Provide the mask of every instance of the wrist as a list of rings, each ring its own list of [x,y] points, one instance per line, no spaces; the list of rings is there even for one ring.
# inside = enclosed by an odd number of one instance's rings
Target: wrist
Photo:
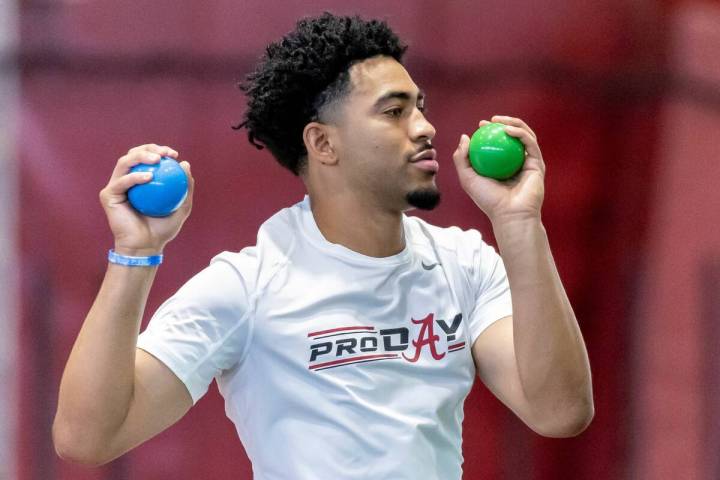
[[[517,228],[522,228],[543,226],[540,214],[514,214],[498,216],[490,219],[494,232],[516,229]]]
[[[506,251],[516,248],[525,248],[527,242],[539,235],[543,236],[546,235],[545,227],[539,217],[514,217],[512,218],[506,218],[501,221],[492,222],[493,234],[498,244],[498,248],[502,251]]]
[[[108,261],[112,264],[120,265],[124,267],[155,267],[161,264],[163,260],[163,255],[159,254],[142,256],[134,256],[119,254],[112,249],[108,251]]]
[[[152,247],[140,248],[126,247],[116,244],[113,249],[114,252],[120,255],[142,257],[148,256],[163,255],[163,247]]]
[[[537,252],[539,248],[544,248],[548,247],[547,233],[542,221],[538,218],[529,218],[525,219],[518,219],[493,224],[493,233],[500,253],[506,261],[506,269],[511,268],[507,263],[517,259],[530,252]]]

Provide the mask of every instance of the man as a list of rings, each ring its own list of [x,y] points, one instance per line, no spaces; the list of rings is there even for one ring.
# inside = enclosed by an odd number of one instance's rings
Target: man
[[[527,156],[522,170],[513,180],[499,182],[478,176],[468,164],[468,137],[463,135],[452,157],[463,188],[490,220],[503,258],[482,241],[478,231],[436,227],[402,213],[413,208],[432,209],[440,202],[435,180],[439,165],[432,144],[436,131],[424,116],[424,96],[400,62],[405,48],[384,22],[326,15],[298,22],[296,30],[268,48],[265,57],[243,86],[249,98],[245,122],[251,143],[269,148],[278,161],[302,179],[309,194],[303,201],[272,216],[260,229],[256,246],[221,254],[160,307],[139,339],[139,325],[161,251],[178,232],[191,210],[193,183],[188,162],[181,162],[191,181],[188,199],[178,212],[166,218],[146,218],[129,208],[126,193],[131,186],[150,180],[141,173],[128,173],[135,163],[156,163],[161,155],[178,156],[169,146],[138,146],[119,159],[109,182],[100,195],[116,244],[102,287],[84,323],[64,371],[53,434],[59,455],[86,464],[102,464],[124,453],[178,421],[216,379],[258,479],[448,479],[462,476],[461,428],[463,403],[477,374],[491,391],[531,428],[544,436],[575,436],[587,426],[593,415],[590,369],[582,337],[554,265],[540,216],[545,168],[535,135],[523,121],[509,117],[492,117],[526,145]],[[132,257],[148,266],[129,266]]]

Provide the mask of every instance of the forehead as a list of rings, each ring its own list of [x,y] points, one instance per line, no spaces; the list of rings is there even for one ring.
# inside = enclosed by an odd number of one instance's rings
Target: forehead
[[[350,95],[358,100],[373,101],[389,91],[403,91],[416,96],[419,90],[407,71],[399,62],[392,58],[379,56],[371,58],[355,64],[350,69],[350,79],[352,87]]]

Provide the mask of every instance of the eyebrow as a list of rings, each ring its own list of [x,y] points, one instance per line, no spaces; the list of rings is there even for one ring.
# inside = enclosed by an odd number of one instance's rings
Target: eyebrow
[[[409,92],[405,91],[391,91],[386,93],[377,99],[374,105],[376,107],[378,107],[387,101],[393,99],[398,99],[408,101],[413,97]],[[425,94],[422,90],[418,92],[417,101],[423,101],[425,98]]]

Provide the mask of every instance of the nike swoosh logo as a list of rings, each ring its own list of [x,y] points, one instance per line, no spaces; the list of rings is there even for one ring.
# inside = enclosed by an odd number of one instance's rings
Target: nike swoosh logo
[[[422,267],[426,270],[431,270],[437,266],[439,265],[439,263],[435,263],[430,265],[427,265],[423,262],[421,262]]]

